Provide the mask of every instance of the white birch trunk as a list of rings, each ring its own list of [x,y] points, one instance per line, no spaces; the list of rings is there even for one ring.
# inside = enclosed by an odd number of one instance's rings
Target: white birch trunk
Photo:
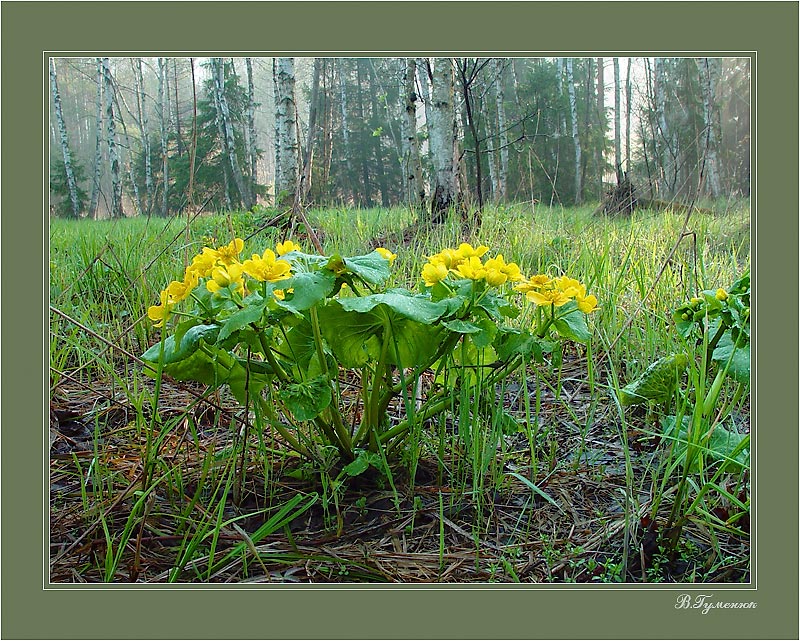
[[[431,103],[430,86],[429,59],[425,58],[419,58],[416,60],[418,72],[417,78],[418,82],[419,94],[422,99],[424,108],[424,116],[426,127],[431,120]],[[426,153],[430,162],[431,154],[430,144],[428,140]]]
[[[670,134],[666,114],[666,87],[667,81],[663,59],[656,58],[654,63],[655,69],[655,95],[656,117],[658,129],[656,133],[656,157],[658,164],[660,194],[665,198],[672,195],[674,185],[673,174],[673,165],[671,161]]]
[[[72,156],[69,145],[68,137],[63,115],[61,99],[57,83],[57,78],[55,64],[53,58],[50,58],[50,70],[51,90],[53,98],[56,120],[58,128],[60,143],[65,170],[72,214],[76,218],[80,216],[80,206],[78,194],[77,183],[72,166]]]
[[[575,94],[572,58],[567,58],[566,61],[567,86],[572,124],[572,135],[575,153],[574,173],[575,191],[575,203],[579,205],[582,201],[581,157],[582,153],[578,130],[576,97]]]
[[[629,57],[627,62],[626,79],[626,108],[625,131],[625,167],[627,172],[631,172],[631,146],[630,142],[631,120],[631,110],[632,106],[631,99],[631,93],[632,87],[631,76],[632,58]]]
[[[615,57],[613,61],[614,89],[614,128],[615,142],[614,146],[615,156],[615,171],[618,185],[622,182],[621,137],[621,97],[620,76],[619,59]]]
[[[257,176],[257,168],[258,150],[256,129],[255,122],[255,95],[252,62],[252,58],[245,58],[246,66],[248,90],[247,123],[245,140],[246,144],[246,156],[249,163],[249,169],[254,201],[255,199],[255,188],[258,183]]]
[[[419,142],[417,138],[417,102],[418,98],[416,88],[417,64],[415,58],[407,58],[405,62],[405,70],[402,87],[404,98],[404,116],[403,120],[404,130],[404,164],[410,202],[414,206],[425,201],[425,188],[419,146]]]
[[[298,160],[297,121],[295,95],[294,58],[276,58],[274,62],[276,142],[276,206],[285,205],[293,202],[298,180]]]
[[[102,156],[102,140],[103,104],[102,97],[103,77],[102,62],[100,58],[96,58],[97,81],[95,109],[96,125],[95,148],[92,187],[88,216],[96,219],[100,187]]]
[[[224,68],[224,62],[222,58],[217,58],[214,79],[223,137],[223,144],[228,161],[240,199],[245,209],[250,209],[252,205],[248,189],[245,183],[243,174],[236,155],[234,131],[225,91]]]
[[[151,149],[149,133],[149,126],[146,102],[146,95],[143,78],[142,67],[142,60],[139,56],[136,60],[134,71],[134,77],[135,89],[137,97],[137,108],[141,131],[142,145],[145,163],[145,208],[148,215],[151,213],[153,205],[153,182],[151,156]]]
[[[122,198],[122,186],[120,174],[120,159],[116,141],[116,121],[114,109],[114,91],[109,58],[103,58],[102,63],[104,82],[105,112],[108,150],[110,165],[112,185],[111,214],[112,218],[123,215]]]
[[[158,58],[158,94],[162,169],[162,196],[161,213],[163,217],[169,215],[169,176],[168,153],[168,135],[169,101],[167,81],[166,59]]]
[[[429,127],[429,138],[434,171],[433,192],[431,207],[432,221],[436,223],[443,222],[446,212],[456,201],[455,143],[454,78],[451,58],[434,58],[433,63],[433,76]]]
[[[496,89],[496,100],[499,153],[497,172],[497,192],[495,195],[495,200],[505,200],[507,196],[508,150],[508,134],[506,125],[505,102],[505,96],[503,82],[503,77],[506,66],[506,60],[499,58],[495,59],[496,77],[495,87]]]
[[[716,120],[714,116],[716,82],[718,75],[715,65],[719,61],[715,59],[701,58],[696,60],[696,64],[700,73],[701,85],[703,93],[703,115],[705,132],[702,143],[705,147],[706,165],[710,195],[714,198],[718,198],[721,192],[718,164],[716,131],[715,133]]]

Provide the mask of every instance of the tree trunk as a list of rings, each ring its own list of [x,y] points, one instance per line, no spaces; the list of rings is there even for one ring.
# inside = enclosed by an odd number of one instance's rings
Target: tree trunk
[[[102,97],[103,77],[102,62],[100,58],[96,58],[97,78],[95,111],[96,123],[95,150],[93,169],[93,176],[89,210],[88,214],[90,218],[96,219],[100,187],[102,156],[102,122],[103,102]]]
[[[351,197],[354,203],[357,197],[355,174],[352,158],[353,150],[348,120],[349,108],[349,98],[347,88],[347,75],[346,64],[343,59],[338,59],[337,63],[340,97],[340,107],[342,134],[342,154],[346,172],[346,180],[342,182],[343,192],[345,187],[349,188]]]
[[[179,107],[178,84],[177,58],[173,58],[173,76],[174,106],[176,131],[177,153],[180,158],[184,152],[184,146],[182,138]]]
[[[360,134],[358,137],[361,178],[362,194],[362,203],[368,208],[373,207],[371,191],[370,173],[368,168],[367,159],[367,150],[369,146],[367,143],[367,138],[370,134],[366,129],[366,119],[363,102],[363,88],[364,80],[362,76],[361,60],[356,58],[356,107],[357,111],[356,115],[360,124],[358,130]]]
[[[252,206],[252,201],[236,154],[234,130],[228,105],[225,88],[224,62],[222,58],[216,58],[215,81],[218,104],[220,109],[221,123],[224,135],[223,143],[227,158],[242,205],[248,211]]]
[[[506,60],[499,58],[495,60],[496,77],[495,86],[496,90],[495,95],[496,101],[499,153],[497,171],[497,192],[495,195],[495,200],[505,200],[507,196],[508,154],[508,135],[506,123],[505,102],[505,96],[503,80],[504,71],[507,65]]]
[[[59,134],[61,150],[65,168],[67,184],[69,195],[72,215],[76,218],[80,216],[80,205],[77,184],[72,165],[72,156],[69,145],[68,136],[63,116],[61,99],[57,83],[57,78],[55,64],[53,58],[50,58],[50,70],[51,90],[53,98],[56,118]]]
[[[192,88],[192,131],[191,146],[189,168],[189,177],[187,197],[190,212],[195,214],[194,191],[194,181],[196,160],[198,131],[197,130],[197,101],[195,71],[194,58],[190,57],[189,60]]]
[[[621,153],[621,97],[619,59],[615,57],[613,60],[614,86],[614,126],[615,142],[614,146],[615,156],[615,169],[617,185],[621,184],[623,179]]]
[[[125,156],[125,166],[131,186],[136,213],[141,214],[144,210],[140,195],[139,189],[134,174],[130,151],[133,148],[128,133],[126,124],[122,114],[121,101],[129,115],[133,117],[127,105],[122,94],[114,91],[113,96],[114,102],[117,112],[117,117],[121,127],[124,144],[124,148],[129,151]]]
[[[276,161],[276,206],[288,207],[292,205],[297,187],[297,178],[298,164],[297,123],[295,91],[294,58],[275,58],[273,67],[275,83]]]
[[[389,207],[390,203],[390,199],[389,186],[386,179],[386,174],[384,162],[383,141],[383,134],[375,135],[375,131],[372,134],[372,142],[373,152],[375,156],[375,164],[378,184],[381,195],[381,203],[383,207]],[[378,92],[381,85],[376,76],[374,66],[371,61],[367,68],[370,90],[370,105],[372,122],[376,122],[380,117],[380,107],[378,101]],[[390,136],[392,135],[392,119],[388,113],[385,120]],[[386,91],[380,91],[385,97]]]
[[[631,84],[631,76],[632,58],[628,57],[627,63],[626,80],[626,108],[625,131],[625,152],[626,156],[625,163],[626,172],[631,172],[631,147],[630,142],[631,120]]]
[[[578,130],[577,113],[577,108],[574,84],[573,67],[573,62],[572,58],[567,58],[566,61],[567,86],[572,126],[572,135],[575,154],[575,161],[574,165],[575,177],[575,203],[579,205],[582,201],[581,149],[581,147]]]
[[[665,69],[665,60],[656,57],[654,65],[655,69],[654,92],[657,130],[654,134],[655,144],[655,159],[657,166],[659,191],[663,199],[673,196],[676,181],[675,166],[673,155],[674,151],[671,144],[671,138],[666,111],[666,99],[667,77]]]
[[[419,142],[417,138],[417,102],[418,98],[416,86],[417,67],[416,58],[405,58],[405,74],[403,80],[404,110],[404,139],[407,150],[404,154],[409,197],[411,206],[417,206],[425,200],[425,187],[419,147]]]
[[[472,86],[475,80],[477,71],[477,60],[473,60],[470,64],[470,59],[464,58],[458,61],[458,68],[464,102],[466,121],[466,125],[469,129],[473,139],[476,183],[476,192],[478,204],[478,211],[482,210],[483,204],[482,181],[482,169],[480,139],[473,107],[473,97]],[[468,68],[471,63],[473,68]]]
[[[705,132],[700,143],[705,146],[706,172],[708,179],[709,191],[712,198],[719,198],[721,191],[718,164],[717,149],[716,120],[714,112],[716,107],[716,83],[718,76],[718,72],[716,68],[717,59],[701,58],[695,61],[700,73],[703,100],[703,119]]]
[[[123,215],[122,196],[122,186],[120,174],[120,160],[116,142],[116,122],[114,108],[114,89],[111,75],[109,58],[103,58],[102,63],[104,82],[105,110],[107,137],[107,142],[111,173],[112,185],[111,217],[115,218]]]
[[[312,89],[309,108],[309,113],[308,130],[306,140],[306,147],[304,151],[302,171],[300,179],[300,188],[296,196],[296,202],[298,206],[304,202],[311,187],[312,166],[314,149],[314,145],[317,133],[317,124],[319,105],[319,93],[321,73],[323,58],[315,58],[314,62],[312,84]]]
[[[249,165],[250,181],[251,193],[255,202],[256,197],[256,188],[258,184],[257,175],[257,167],[258,153],[257,136],[255,122],[255,98],[254,81],[252,65],[252,58],[245,58],[247,77],[248,92],[247,113],[247,123],[245,140],[246,144],[246,158]]]
[[[162,192],[161,215],[165,217],[169,215],[169,175],[168,152],[168,132],[169,104],[167,81],[166,59],[160,57],[158,60],[159,78],[158,91],[161,153],[162,167]]]
[[[137,98],[137,110],[141,133],[141,141],[145,164],[146,213],[150,215],[154,203],[153,184],[151,157],[151,150],[148,121],[148,115],[146,107],[146,95],[143,78],[142,67],[142,58],[136,58],[133,70],[134,80],[134,85]]]
[[[434,224],[443,222],[448,209],[456,203],[455,149],[454,140],[455,121],[454,114],[454,78],[451,58],[434,58],[433,63],[431,102],[429,128],[429,138],[434,170],[433,183],[433,193],[431,205],[431,219]]]

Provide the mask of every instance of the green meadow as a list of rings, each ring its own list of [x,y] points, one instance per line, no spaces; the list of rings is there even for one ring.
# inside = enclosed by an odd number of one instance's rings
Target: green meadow
[[[50,578],[52,582],[742,583],[750,580],[750,397],[749,374],[750,214],[748,202],[714,202],[695,212],[638,210],[629,217],[596,216],[593,205],[567,209],[525,205],[489,206],[478,221],[452,213],[442,225],[421,224],[412,210],[329,208],[306,211],[307,224],[258,207],[254,213],[50,222]],[[289,280],[264,281],[250,299],[235,290],[233,276],[216,295],[201,284],[218,278],[209,271],[196,286],[196,304],[208,313],[195,317],[188,299],[162,309],[167,317],[162,328],[149,313],[171,282],[180,282],[204,247],[223,248],[242,238],[241,262],[291,239],[299,247]],[[525,277],[572,278],[583,287],[575,301],[592,295],[597,308],[543,304],[509,280],[492,289],[462,269],[426,285],[422,273],[443,252],[462,245],[488,248],[477,264],[499,254]],[[356,333],[361,318],[380,326],[370,337]],[[373,252],[378,246],[397,256],[389,260]],[[191,354],[178,353],[192,336]],[[312,298],[301,304],[303,282]]]

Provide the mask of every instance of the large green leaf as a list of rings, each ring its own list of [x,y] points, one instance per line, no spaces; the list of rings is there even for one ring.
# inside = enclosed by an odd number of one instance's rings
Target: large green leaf
[[[732,339],[730,331],[728,331],[721,338],[712,355],[713,360],[717,361],[721,367],[729,366],[726,373],[740,383],[748,383],[750,380],[750,347],[748,341],[743,345],[735,345]]]
[[[376,252],[371,252],[370,254],[352,257],[343,257],[337,254],[330,257],[326,264],[327,269],[337,275],[342,276],[346,274],[352,274],[357,276],[366,282],[372,284],[380,284],[387,280],[390,274],[389,269],[389,261]]]
[[[627,385],[619,391],[619,400],[622,405],[634,405],[649,402],[665,402],[670,398],[675,389],[676,383],[679,378],[688,365],[688,357],[684,354],[674,354],[662,358],[651,364],[641,376]]]
[[[284,301],[277,300],[277,305],[294,313],[305,311],[326,298],[333,290],[335,282],[335,275],[328,271],[301,272],[284,281],[278,283],[285,293]]]
[[[216,340],[220,329],[219,325],[211,325],[201,324],[195,325],[184,332],[177,344],[174,336],[170,336],[165,339],[163,346],[163,364],[168,364],[178,362],[186,359],[198,350],[201,339],[212,345]],[[152,363],[158,363],[161,358],[162,350],[162,345],[159,341],[151,347],[141,356],[143,360]]]
[[[415,295],[403,289],[389,289],[384,293],[361,297],[342,298],[339,302],[344,310],[362,313],[370,312],[379,305],[383,305],[393,311],[397,316],[428,324],[433,323],[453,309],[458,302],[446,300],[434,302],[425,296]]]
[[[531,354],[537,362],[543,362],[543,353],[551,349],[552,345],[549,341],[545,341],[526,331],[522,331],[515,329],[505,328],[500,330],[499,338],[496,343],[496,348],[499,359],[504,362],[509,360],[517,354],[527,357]]]
[[[379,359],[386,332],[391,333],[387,361],[404,367],[415,367],[423,365],[435,354],[447,330],[432,323],[449,307],[446,303],[440,304],[394,291],[383,294],[335,301],[319,310],[321,329],[326,340],[343,366],[354,368]]]
[[[700,439],[694,439],[710,458],[723,464],[729,472],[736,473],[749,466],[750,462],[750,435],[741,433],[722,424],[716,425],[711,433],[707,435],[709,428],[707,422],[703,421],[700,427],[704,434]],[[661,421],[664,436],[676,441],[674,453],[680,458],[684,456],[688,448],[688,429],[691,419],[688,415],[683,417],[680,429],[675,433],[676,416],[665,416]],[[691,471],[695,472],[699,471],[699,459],[695,459],[690,467]]]
[[[260,302],[251,304],[236,312],[229,317],[223,322],[217,339],[220,343],[238,331],[252,323],[258,321],[263,315],[266,304],[263,300]]]
[[[357,313],[344,310],[339,302],[335,301],[319,309],[319,316],[322,334],[332,349],[336,358],[346,368],[358,368],[379,358],[381,343],[379,336],[383,326],[382,319],[371,313]]]
[[[563,307],[557,310],[557,317],[554,322],[554,326],[559,335],[563,337],[585,345],[590,340],[591,336],[586,320],[585,314],[577,308],[577,304],[572,301]]]
[[[286,406],[298,421],[307,421],[316,417],[331,404],[332,396],[331,387],[326,377],[320,376],[314,379],[300,383],[286,385],[280,392],[280,396]]]
[[[389,261],[378,253],[374,251],[369,254],[355,257],[344,258],[345,264],[349,271],[371,284],[381,284],[389,278]]]

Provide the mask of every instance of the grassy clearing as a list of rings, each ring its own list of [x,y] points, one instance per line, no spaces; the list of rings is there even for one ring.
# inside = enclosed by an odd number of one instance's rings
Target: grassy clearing
[[[266,225],[270,215],[207,216],[190,222],[177,218],[90,222],[53,220],[51,224],[51,581],[387,581],[660,582],[748,581],[749,577],[749,469],[721,474],[708,455],[685,474],[681,455],[659,425],[662,408],[624,408],[615,402],[617,391],[659,357],[685,349],[672,323],[670,311],[702,290],[728,286],[750,265],[749,209],[729,203],[715,216],[694,214],[684,229],[685,214],[641,211],[628,220],[591,217],[592,207],[567,210],[508,206],[485,211],[480,230],[454,217],[438,228],[415,227],[413,213],[405,210],[320,210],[307,213],[326,253],[353,255],[384,245],[398,254],[390,285],[415,288],[425,257],[463,241],[486,244],[527,273],[570,274],[599,298],[590,349],[571,349],[542,365],[528,364],[482,399],[456,391],[451,411],[436,421],[414,425],[389,474],[365,473],[342,485],[334,458],[313,468],[299,463],[277,434],[255,421],[227,394],[198,385],[144,377],[138,357],[161,337],[145,314],[168,281],[181,278],[187,261],[205,245],[225,244],[233,235],[247,239],[246,250],[258,251],[283,239],[287,231]],[[719,393],[740,433],[749,432],[749,392],[726,382]],[[523,428],[509,434],[500,420],[485,424],[469,408],[479,403],[499,403]],[[710,385],[694,365],[688,375],[696,390]],[[677,534],[671,518],[676,510],[687,516]],[[410,408],[400,402],[391,412],[401,421]],[[291,237],[306,246],[311,241],[299,227]],[[423,390],[435,385],[432,372],[419,381]],[[359,412],[359,397],[352,393],[352,412]],[[343,398],[348,398],[348,380],[341,380]]]

